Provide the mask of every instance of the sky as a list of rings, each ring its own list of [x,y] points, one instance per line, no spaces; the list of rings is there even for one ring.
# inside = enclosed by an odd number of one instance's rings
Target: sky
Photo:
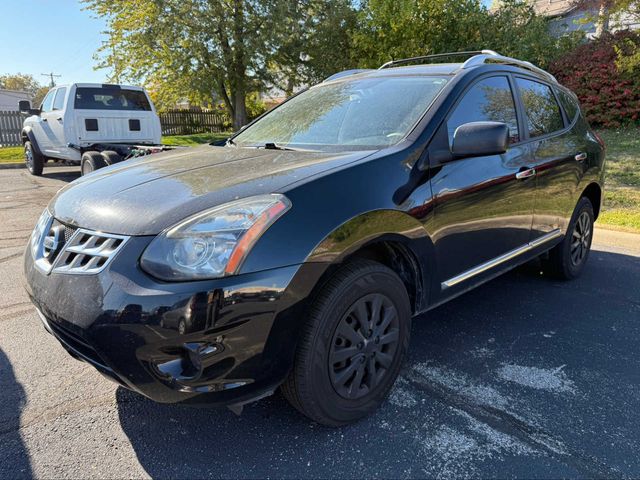
[[[52,72],[62,76],[54,79],[58,84],[78,82],[106,82],[107,70],[94,70],[95,61],[91,58],[101,44],[105,27],[104,21],[92,17],[92,13],[82,10],[82,5],[77,0],[0,0],[0,74],[10,74],[21,73],[32,74],[42,85],[48,85],[50,79],[40,74]]]
[[[95,61],[92,57],[101,44],[104,36],[102,33],[106,28],[103,20],[94,18],[90,12],[84,11],[82,5],[76,0],[0,0],[0,74],[14,74],[19,72],[33,75],[42,85],[47,85],[50,79],[42,74],[51,72],[62,76],[54,79],[57,84],[80,82],[106,82],[108,70],[94,70]],[[482,0],[485,5],[489,5],[492,0]]]

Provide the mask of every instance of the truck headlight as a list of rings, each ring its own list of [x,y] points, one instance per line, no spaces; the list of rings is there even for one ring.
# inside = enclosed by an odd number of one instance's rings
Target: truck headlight
[[[188,218],[158,235],[148,246],[141,257],[141,268],[158,279],[170,281],[198,280],[215,278],[236,273],[252,247],[261,235],[282,215],[291,207],[291,203],[285,196],[278,194],[272,194],[249,197],[206,210]]]

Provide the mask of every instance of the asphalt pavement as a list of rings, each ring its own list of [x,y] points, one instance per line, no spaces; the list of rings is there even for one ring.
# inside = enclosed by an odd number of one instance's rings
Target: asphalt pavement
[[[543,277],[534,263],[505,275],[415,320],[409,358],[388,401],[375,415],[348,428],[330,429],[313,424],[290,408],[279,394],[248,406],[239,418],[226,409],[208,409],[156,404],[109,382],[88,366],[71,358],[43,328],[22,287],[22,253],[35,221],[56,190],[77,176],[77,167],[46,168],[43,178],[32,177],[24,170],[0,170],[0,334],[0,477],[87,478],[189,477],[244,478],[396,478],[507,477],[540,478],[577,477],[603,478],[640,477],[640,236],[598,229],[585,275],[573,282],[558,282]]]

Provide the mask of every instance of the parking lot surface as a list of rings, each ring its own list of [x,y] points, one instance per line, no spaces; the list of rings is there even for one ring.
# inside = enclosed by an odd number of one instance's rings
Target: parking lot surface
[[[126,477],[306,478],[353,477],[415,478],[424,477],[640,477],[640,236],[598,230],[591,258],[583,276],[575,282],[556,282],[541,276],[533,263],[491,282],[414,321],[409,359],[388,401],[374,416],[348,428],[330,429],[315,425],[294,411],[279,394],[248,406],[239,418],[226,409],[208,409],[156,404],[109,382],[90,367],[71,358],[43,328],[22,287],[22,254],[32,227],[49,199],[67,182],[77,178],[77,168],[45,168],[45,176],[36,179],[23,170],[0,170],[0,343],[0,478],[29,477],[115,478]]]

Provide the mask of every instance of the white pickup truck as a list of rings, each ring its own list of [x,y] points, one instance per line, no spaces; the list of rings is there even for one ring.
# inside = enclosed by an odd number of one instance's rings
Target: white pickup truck
[[[29,115],[24,122],[22,133],[26,165],[32,175],[41,175],[46,161],[50,160],[80,165],[83,175],[102,167],[133,157],[170,149],[161,144],[161,126],[155,108],[146,91],[142,87],[105,84],[76,83],[58,86],[48,92],[39,109],[33,109],[28,101],[19,102],[20,111]]]

